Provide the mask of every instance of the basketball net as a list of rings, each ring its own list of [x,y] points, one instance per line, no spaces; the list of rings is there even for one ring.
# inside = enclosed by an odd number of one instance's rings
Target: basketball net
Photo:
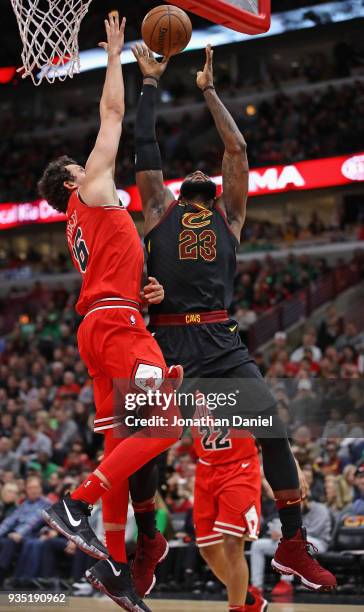
[[[79,55],[78,38],[81,23],[88,10],[91,0],[10,0],[16,17],[23,46],[22,56],[23,66],[18,70],[22,73],[22,79],[30,76],[37,87],[45,78],[49,83],[53,83],[57,79],[62,81],[78,72],[80,67]]]

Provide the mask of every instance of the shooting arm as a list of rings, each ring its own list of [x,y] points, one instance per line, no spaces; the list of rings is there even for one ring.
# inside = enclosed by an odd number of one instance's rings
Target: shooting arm
[[[112,191],[114,197],[116,192],[114,184],[115,163],[122,131],[122,123],[125,112],[125,100],[123,76],[120,55],[124,41],[125,19],[119,28],[119,18],[109,16],[109,21],[105,21],[108,43],[99,43],[108,53],[108,63],[102,97],[100,103],[100,115],[101,123],[95,146],[86,164],[86,178],[81,190],[81,195],[90,206],[105,203],[98,200],[105,198],[105,190]]]
[[[249,179],[249,168],[247,154],[247,146],[243,136],[230,113],[221,101],[213,88],[208,88],[204,93],[205,98],[208,107],[214,119],[218,131],[225,147],[222,170],[223,178],[223,202],[227,213],[228,219],[234,233],[240,242],[240,234],[245,221]]]
[[[165,188],[164,184],[160,149],[157,141],[156,130],[157,80],[149,78],[144,78],[142,93],[138,105],[135,128],[136,168],[136,178],[142,202],[145,219],[145,232],[148,233],[158,222],[169,204],[173,200],[173,196],[169,190]]]
[[[145,44],[136,44],[132,50],[143,76],[143,88],[138,105],[135,128],[136,166],[136,179],[142,201],[145,223],[145,230],[146,234],[156,225],[168,206],[174,200],[173,195],[164,185],[161,156],[156,134],[156,124],[157,90],[159,82],[168,65],[168,57],[159,62],[155,59],[153,54]]]

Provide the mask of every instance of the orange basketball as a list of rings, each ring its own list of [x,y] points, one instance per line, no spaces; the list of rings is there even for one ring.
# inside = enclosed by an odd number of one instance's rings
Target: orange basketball
[[[186,48],[192,36],[192,24],[190,19],[186,13],[181,9],[172,5],[164,5],[153,8],[145,17],[142,26],[142,37],[147,46],[154,52],[160,55],[168,57],[178,54]]]

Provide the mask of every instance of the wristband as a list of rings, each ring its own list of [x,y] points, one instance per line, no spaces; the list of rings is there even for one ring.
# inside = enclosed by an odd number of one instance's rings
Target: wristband
[[[157,84],[159,83],[159,79],[158,78],[153,76],[145,75],[143,78],[143,80],[148,79],[154,80]]]
[[[203,93],[204,93],[209,90],[215,90],[215,87],[213,86],[210,86],[206,87],[204,90],[203,88]]]

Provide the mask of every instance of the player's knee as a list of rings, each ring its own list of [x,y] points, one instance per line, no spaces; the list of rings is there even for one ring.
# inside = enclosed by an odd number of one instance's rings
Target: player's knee
[[[236,536],[225,534],[224,537],[224,547],[227,558],[230,561],[235,561],[238,557],[240,560],[242,553],[244,547],[244,543],[243,539]]]
[[[206,547],[201,547],[200,546],[199,551],[202,557],[207,563],[211,562],[214,558],[216,546],[204,546]]]

